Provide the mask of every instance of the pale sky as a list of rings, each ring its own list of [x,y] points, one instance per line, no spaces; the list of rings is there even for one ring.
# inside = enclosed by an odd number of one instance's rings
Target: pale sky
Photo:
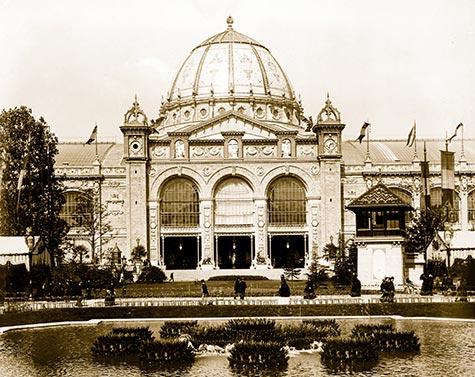
[[[306,115],[315,117],[323,106],[328,92],[333,103],[341,112],[345,139],[355,139],[364,120],[372,124],[371,139],[405,139],[415,120],[419,138],[444,138],[447,131],[450,137],[457,124],[463,121],[465,137],[475,138],[475,0],[290,0],[205,0],[135,1],[0,0],[0,109],[24,105],[31,107],[36,118],[43,116],[60,141],[86,141],[96,122],[99,128],[99,141],[122,140],[121,127],[124,113],[131,107],[135,95],[149,119],[157,117],[160,105],[181,65],[194,47],[209,37],[226,29],[226,19],[230,14],[234,19],[234,29],[258,41],[268,48],[287,74],[297,94],[301,96]]]

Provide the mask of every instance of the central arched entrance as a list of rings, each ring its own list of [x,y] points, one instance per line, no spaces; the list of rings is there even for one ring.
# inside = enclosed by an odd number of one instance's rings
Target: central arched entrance
[[[254,244],[254,240],[251,231],[254,221],[255,206],[253,196],[253,191],[249,184],[243,179],[239,177],[228,177],[218,184],[215,195],[215,225],[216,233],[215,244],[216,260],[217,264],[220,269],[245,269],[250,268],[252,260]]]
[[[167,270],[196,269],[199,258],[199,238],[195,236],[169,236],[164,238],[164,260]]]
[[[222,236],[217,236],[217,245],[218,267],[221,269],[243,269],[250,268],[252,259],[252,251],[254,247],[253,242],[253,237],[249,235],[243,236],[232,236],[224,235]]]
[[[307,238],[302,235],[276,235],[270,237],[271,262],[274,268],[303,268],[305,265],[305,258],[306,248],[305,239]]]

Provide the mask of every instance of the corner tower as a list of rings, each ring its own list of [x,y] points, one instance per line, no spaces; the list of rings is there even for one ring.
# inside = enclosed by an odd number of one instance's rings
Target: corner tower
[[[318,158],[320,162],[320,172],[321,203],[320,208],[321,216],[320,239],[323,245],[331,242],[331,237],[338,240],[338,230],[342,230],[342,201],[341,178],[342,148],[342,132],[345,126],[341,121],[339,110],[333,106],[327,93],[327,99],[324,106],[318,115],[316,123],[312,130],[316,133],[318,146]]]
[[[139,245],[144,246],[146,250],[150,250],[147,233],[147,209],[148,187],[148,177],[147,170],[149,157],[148,154],[148,136],[150,132],[147,117],[140,107],[136,96],[132,108],[124,114],[124,124],[120,128],[124,138],[124,160],[126,167],[126,182],[127,192],[126,197],[127,239],[127,243],[130,254],[134,246]]]

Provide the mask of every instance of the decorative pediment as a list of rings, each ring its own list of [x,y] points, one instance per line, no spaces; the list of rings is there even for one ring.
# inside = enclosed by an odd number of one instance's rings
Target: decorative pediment
[[[349,209],[359,208],[390,207],[400,207],[412,208],[406,203],[390,189],[383,184],[379,183],[351,202],[347,207]]]
[[[276,134],[281,134],[282,132],[291,131],[289,128],[273,124],[264,123],[237,112],[233,111],[229,111],[218,116],[210,120],[196,124],[187,126],[176,130],[173,132],[183,132],[189,134],[190,140],[210,140],[223,139],[223,134],[234,132],[242,134],[244,139],[257,139],[255,140],[277,139]]]

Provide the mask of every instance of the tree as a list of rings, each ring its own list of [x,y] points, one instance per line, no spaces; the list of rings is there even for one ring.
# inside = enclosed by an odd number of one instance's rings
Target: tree
[[[288,255],[284,269],[284,273],[287,279],[292,279],[290,280],[299,279],[301,272],[301,271],[297,266],[299,263],[299,256],[297,251],[293,249]]]
[[[54,166],[55,156],[58,152],[57,145],[58,140],[50,131],[44,119],[35,120],[30,109],[23,107],[3,111],[0,115],[0,235],[21,236],[26,235],[28,226],[32,229],[32,234],[42,238],[51,257],[54,266],[56,259],[56,254],[60,252],[59,247],[68,230],[66,222],[59,217],[64,200],[62,183],[54,173]]]
[[[425,256],[427,249],[433,240],[437,232],[444,229],[444,224],[446,217],[446,212],[443,207],[433,207],[415,214],[411,222],[407,227],[405,233],[404,247],[406,253],[423,253]]]
[[[103,257],[102,252],[102,247],[111,240],[112,236],[111,233],[112,227],[108,219],[109,214],[104,206],[100,201],[97,189],[88,189],[83,191],[83,195],[78,197],[77,212],[75,221],[77,227],[81,229],[83,234],[88,235],[88,240],[91,246],[93,263],[95,262]],[[96,250],[99,250],[99,257],[96,253]]]
[[[315,287],[317,287],[319,283],[328,279],[328,275],[326,271],[323,267],[319,265],[318,260],[318,258],[316,254],[313,255],[312,261],[308,269],[308,274],[307,272],[308,279],[312,281]]]

